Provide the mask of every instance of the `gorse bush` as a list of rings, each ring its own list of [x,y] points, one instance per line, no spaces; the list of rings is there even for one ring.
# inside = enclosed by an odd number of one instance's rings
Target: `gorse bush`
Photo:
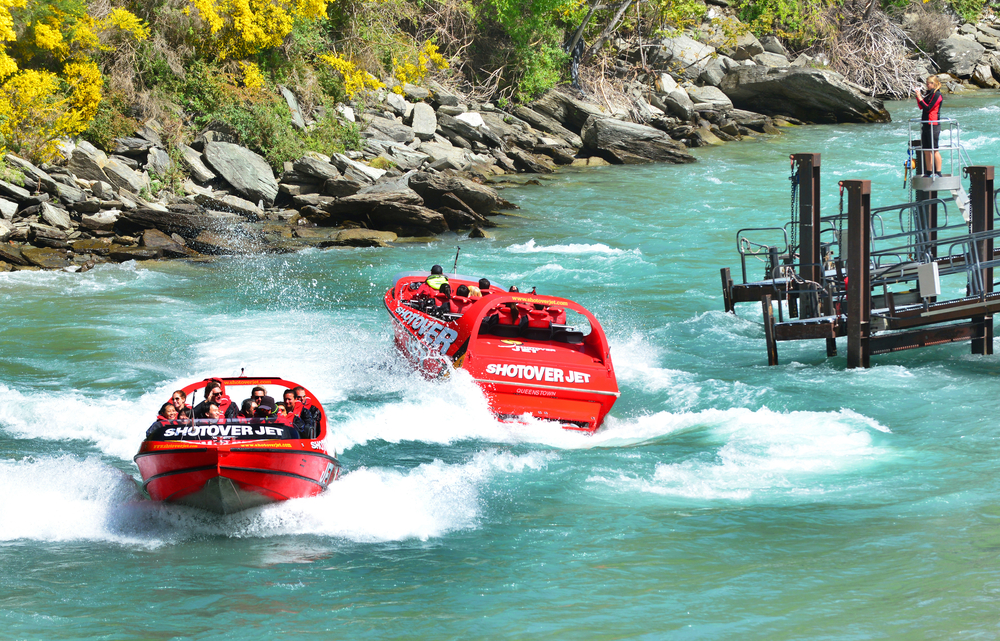
[[[328,0],[190,0],[190,10],[199,18],[203,32],[203,53],[219,60],[247,58],[264,50],[280,46],[293,29],[295,20],[316,20],[326,16]]]
[[[148,27],[133,14],[122,8],[111,9],[101,18],[90,15],[85,4],[77,0],[58,0],[47,2],[31,0],[0,0],[0,82],[0,132],[4,145],[35,161],[50,160],[57,152],[56,138],[70,136],[83,132],[98,112],[104,82],[97,60],[103,52],[126,40],[135,41],[148,37]]]

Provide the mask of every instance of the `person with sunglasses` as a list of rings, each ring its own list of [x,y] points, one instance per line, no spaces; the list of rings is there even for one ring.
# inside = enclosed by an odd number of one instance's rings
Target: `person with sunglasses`
[[[225,418],[233,418],[237,416],[238,408],[227,395],[224,394],[222,382],[214,380],[208,383],[205,388],[205,399],[193,409],[194,418],[209,418],[209,406],[214,404]]]

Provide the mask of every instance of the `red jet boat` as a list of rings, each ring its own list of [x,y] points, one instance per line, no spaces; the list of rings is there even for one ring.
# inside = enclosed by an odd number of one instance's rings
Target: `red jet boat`
[[[327,433],[326,416],[321,405],[310,400],[314,396],[306,390],[303,403],[319,416],[314,429],[296,430],[289,420],[267,415],[260,418],[179,419],[158,421],[151,426],[135,460],[144,482],[143,488],[153,500],[183,504],[222,514],[227,514],[273,502],[317,495],[340,476],[340,463],[322,445]],[[301,386],[293,382],[274,377],[208,379],[183,387],[184,394],[191,398],[213,381],[221,382],[223,395],[236,393],[233,399],[250,398],[252,386],[291,389]],[[300,401],[296,401],[296,415],[301,411]]]
[[[479,298],[433,293],[424,283],[430,272],[409,272],[398,275],[383,299],[393,322],[396,346],[413,365],[429,378],[447,376],[453,367],[467,370],[485,393],[493,413],[502,419],[515,420],[526,414],[560,424],[564,428],[591,433],[598,429],[619,395],[607,339],[597,319],[581,305],[567,299],[526,293],[512,293],[493,286]],[[479,279],[455,274],[447,277],[453,294],[461,285],[478,286]]]

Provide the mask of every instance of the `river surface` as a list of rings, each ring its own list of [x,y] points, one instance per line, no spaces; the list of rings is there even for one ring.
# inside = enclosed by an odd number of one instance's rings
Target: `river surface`
[[[873,207],[907,200],[901,174],[911,103],[894,103],[894,124],[794,127],[779,137],[697,150],[698,164],[603,168],[565,173],[502,192],[519,206],[486,241],[450,237],[388,249],[310,250],[292,255],[138,265],[103,265],[86,274],[27,272],[0,275],[0,639],[540,638],[545,639],[833,639],[996,638],[1000,633],[999,355],[973,357],[967,342],[875,357],[869,370],[847,370],[843,338],[838,357],[827,358],[822,340],[779,344],[780,366],[767,367],[759,305],[741,305],[736,316],[723,313],[719,267],[740,268],[734,239],[739,228],[782,225],[790,218],[789,153],[821,152],[823,214],[837,211],[839,178],[871,179]],[[460,271],[575,299],[593,311],[608,331],[622,395],[603,428],[591,437],[540,424],[508,426],[492,419],[481,394],[462,371],[444,382],[428,382],[411,373],[394,352],[382,295],[396,272],[450,263],[461,244]],[[183,384],[212,375],[237,375],[243,367],[248,374],[280,375],[310,386],[331,417],[328,447],[337,449],[345,472],[323,495],[223,517],[143,499],[133,458],[160,404]],[[944,114],[960,119],[972,164],[1000,164],[1000,97],[983,94],[947,100]]]

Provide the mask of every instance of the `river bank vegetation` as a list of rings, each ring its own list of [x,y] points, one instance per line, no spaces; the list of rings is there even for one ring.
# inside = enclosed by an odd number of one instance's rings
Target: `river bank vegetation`
[[[0,0],[0,270],[44,268],[85,270],[100,262],[297,251],[304,247],[372,247],[451,232],[486,237],[501,211],[513,206],[486,182],[508,173],[545,174],[561,166],[697,162],[688,148],[779,135],[783,126],[810,123],[889,122],[883,99],[905,97],[930,74],[937,74],[948,92],[1000,87],[1000,27],[987,0],[959,0],[957,4],[908,0],[615,0],[482,0],[171,0],[142,3],[117,0]]]
[[[762,37],[774,34],[789,52],[806,52],[856,81],[890,95],[900,92],[900,82],[885,82],[869,72],[909,53],[902,49],[929,49],[961,20],[974,22],[994,9],[987,0],[924,3],[901,0],[743,0],[656,0],[601,3],[582,0],[486,0],[480,4],[457,0],[158,0],[143,3],[108,0],[0,0],[0,81],[0,135],[6,148],[37,162],[56,158],[58,138],[77,135],[108,151],[113,138],[129,135],[151,117],[163,125],[165,143],[188,141],[210,122],[222,122],[236,131],[241,143],[264,154],[274,168],[310,149],[328,152],[359,146],[357,130],[337,118],[334,106],[380,87],[402,94],[402,86],[435,74],[472,99],[504,106],[531,100],[555,84],[571,79],[574,64],[587,87],[606,92],[649,65],[645,55],[650,41],[685,30],[715,30],[721,45],[749,33]],[[320,113],[306,132],[295,128],[277,86],[291,90],[307,114]],[[631,48],[637,53],[634,69],[623,68],[620,52]]]

